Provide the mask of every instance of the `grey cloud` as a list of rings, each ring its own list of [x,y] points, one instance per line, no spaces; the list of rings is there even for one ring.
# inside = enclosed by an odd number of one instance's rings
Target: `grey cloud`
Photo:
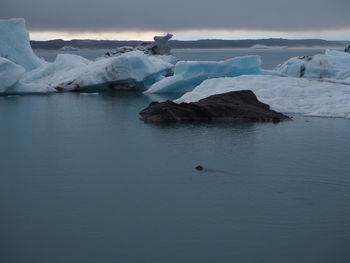
[[[290,31],[299,30],[322,30],[350,28],[350,0],[296,0],[292,1],[280,0],[181,0],[174,1],[158,0],[65,0],[0,0],[0,18],[25,17],[29,30],[76,30],[85,31],[132,30],[160,30],[165,31],[189,29],[223,29],[280,30]]]

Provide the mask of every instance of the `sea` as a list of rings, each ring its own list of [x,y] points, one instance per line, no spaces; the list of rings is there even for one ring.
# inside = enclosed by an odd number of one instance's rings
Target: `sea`
[[[292,115],[294,120],[280,123],[232,124],[196,124],[158,125],[143,123],[138,113],[152,101],[151,97],[136,91],[113,91],[100,93],[65,93],[46,95],[4,96],[0,100],[0,263],[271,263],[350,263],[350,120],[341,118],[321,118]],[[322,53],[324,49],[308,48],[258,50],[250,49],[175,49],[172,54],[183,60],[220,60],[236,56],[261,55],[263,68],[271,69],[289,57]],[[93,59],[104,54],[105,50],[82,50],[71,53]],[[53,61],[59,51],[35,50],[40,57]],[[203,165],[204,171],[196,171],[196,165]],[[180,95],[167,95],[170,100]]]

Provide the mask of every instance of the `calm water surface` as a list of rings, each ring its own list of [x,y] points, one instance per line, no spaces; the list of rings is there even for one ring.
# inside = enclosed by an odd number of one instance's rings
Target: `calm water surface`
[[[209,262],[348,263],[350,259],[350,121],[346,119],[318,118],[294,116],[294,121],[275,124],[215,125],[152,125],[141,122],[138,114],[152,99],[138,92],[115,92],[93,95],[72,93],[35,96],[0,97],[0,166],[0,263],[29,263],[174,262]],[[202,164],[208,171],[198,172],[193,167]]]

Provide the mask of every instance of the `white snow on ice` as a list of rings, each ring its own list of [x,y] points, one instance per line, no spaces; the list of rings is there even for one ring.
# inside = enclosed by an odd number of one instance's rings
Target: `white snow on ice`
[[[241,90],[252,90],[261,101],[270,105],[272,109],[278,111],[286,113],[297,113],[310,116],[337,117],[341,117],[350,118],[350,85],[346,85],[305,79],[303,78],[283,77],[263,75],[249,76],[248,75],[231,78],[219,78],[207,80],[197,87],[191,92],[185,94],[175,102],[179,103],[184,102],[195,102],[212,95]]]
[[[18,65],[7,59],[3,58],[0,57],[0,93],[4,92],[5,91],[10,87],[16,83],[22,76],[24,74],[25,70],[22,66]]]
[[[140,51],[130,52],[117,57],[104,58],[94,61],[90,61],[80,56],[67,54],[59,54],[54,62],[50,63],[40,59],[36,56],[30,46],[29,39],[29,35],[25,27],[24,19],[12,19],[8,20],[0,20],[0,56],[1,60],[0,73],[0,93],[40,93],[55,92],[57,87],[60,91],[81,90],[105,84],[112,84],[125,89],[130,89],[134,88],[145,89],[166,76],[171,72],[176,62],[175,58],[171,56],[153,56],[147,55]]]
[[[31,70],[41,65],[42,61],[36,56],[31,48],[29,40],[29,34],[25,28],[25,23],[24,19],[19,18],[19,19],[0,20],[0,57],[8,59],[17,64],[23,66],[27,70]]]
[[[318,54],[311,57],[304,56],[292,58],[277,66],[276,71],[291,77],[320,78],[333,78],[344,79],[347,75],[343,72],[349,71],[350,67],[350,53],[343,52],[334,50],[326,50],[325,54]]]
[[[86,66],[73,69],[61,77],[61,84],[57,80],[50,86],[61,86],[64,90],[78,89],[80,90],[86,87],[90,87],[105,84],[112,83],[116,85],[126,86],[126,88],[134,88],[145,89],[149,87],[154,83],[165,77],[174,66],[161,57],[147,55],[140,51],[132,51],[116,57],[112,57],[98,60],[90,63]]]

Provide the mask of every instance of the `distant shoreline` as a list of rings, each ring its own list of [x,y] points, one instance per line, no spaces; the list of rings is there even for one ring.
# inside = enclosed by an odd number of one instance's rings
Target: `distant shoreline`
[[[333,47],[342,48],[349,44],[350,44],[350,41],[331,41],[319,39],[299,39],[295,40],[285,39],[260,39],[252,40],[248,39],[238,40],[222,40],[210,39],[208,40],[185,41],[173,40],[168,41],[170,46],[175,49],[194,49],[198,48],[203,49],[213,49],[236,48],[249,48],[258,44],[267,46],[273,48],[287,47],[288,48],[314,48]],[[30,42],[33,49],[43,49],[56,50],[68,45],[83,49],[114,49],[123,46],[135,46],[139,45],[144,41],[137,41],[133,40],[129,41],[107,40],[71,40],[67,41],[60,39],[56,39],[57,40],[39,41],[32,40]]]

